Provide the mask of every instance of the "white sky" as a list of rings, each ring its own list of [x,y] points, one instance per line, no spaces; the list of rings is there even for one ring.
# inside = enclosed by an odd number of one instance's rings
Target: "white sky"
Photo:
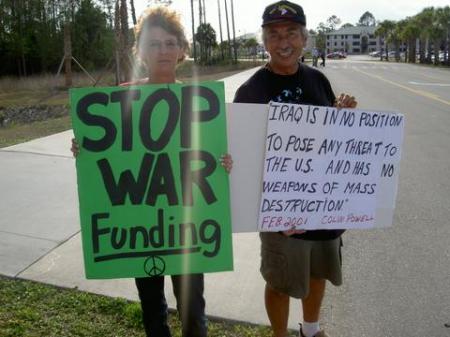
[[[337,16],[342,20],[342,24],[347,22],[355,24],[364,12],[368,11],[372,13],[377,21],[381,21],[386,19],[395,20],[399,20],[419,13],[423,8],[431,6],[438,7],[442,7],[450,5],[450,0],[343,0],[335,1],[313,0],[302,0],[300,1],[292,0],[303,7],[307,20],[307,28],[315,30],[320,22],[325,22],[327,18],[333,15]],[[234,8],[236,36],[248,33],[255,33],[259,31],[262,19],[261,18],[265,6],[276,1],[272,0],[233,0]],[[212,25],[216,32],[217,40],[219,39],[218,1],[220,2],[221,8],[223,37],[226,41],[226,26],[224,4],[223,0],[205,0],[206,12],[206,20]],[[181,13],[184,23],[187,36],[191,39],[191,13],[190,0],[173,0],[171,7]],[[137,17],[148,4],[148,0],[135,0]],[[194,0],[195,27],[198,26],[198,0]],[[227,0],[228,10],[231,13],[231,0]],[[231,30],[231,15],[229,13],[230,28]]]

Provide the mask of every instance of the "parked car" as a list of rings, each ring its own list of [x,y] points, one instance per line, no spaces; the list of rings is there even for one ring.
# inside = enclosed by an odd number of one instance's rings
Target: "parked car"
[[[370,52],[369,55],[369,56],[374,57],[380,57],[381,51],[372,51],[374,52]]]
[[[340,51],[335,51],[337,52],[332,52],[326,55],[327,58],[335,59],[339,59],[346,58],[346,54],[345,53]]]

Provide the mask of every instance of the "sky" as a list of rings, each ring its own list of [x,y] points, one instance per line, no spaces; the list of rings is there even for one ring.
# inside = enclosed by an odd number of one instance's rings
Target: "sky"
[[[355,24],[364,12],[368,11],[372,13],[377,21],[381,21],[386,19],[393,20],[399,20],[419,13],[423,8],[431,6],[438,7],[448,6],[450,4],[449,0],[345,0],[334,1],[314,0],[303,0],[301,1],[292,1],[302,6],[304,10],[307,20],[307,28],[315,30],[320,22],[325,22],[330,16],[335,15],[342,20],[342,24],[347,23]],[[275,1],[273,0],[233,0],[234,8],[236,36],[248,33],[259,33],[261,22],[261,17],[265,7]],[[226,40],[226,28],[224,0],[204,0],[206,8],[206,20],[212,25],[216,32],[217,39],[219,39],[218,1],[220,2],[222,18],[223,39]],[[173,0],[171,7],[181,14],[188,38],[192,38],[190,0]],[[135,0],[136,8],[136,14],[140,15],[150,1],[146,0]],[[198,0],[194,0],[195,18],[195,25],[198,25]],[[229,14],[230,28],[231,30],[231,0],[227,0]]]

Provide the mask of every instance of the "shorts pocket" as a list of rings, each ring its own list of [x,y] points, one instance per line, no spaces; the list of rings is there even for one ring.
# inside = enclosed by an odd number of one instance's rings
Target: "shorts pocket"
[[[268,284],[273,288],[280,291],[286,292],[288,286],[287,273],[287,261],[286,257],[282,254],[263,248],[261,251],[261,266],[260,271],[263,277]]]

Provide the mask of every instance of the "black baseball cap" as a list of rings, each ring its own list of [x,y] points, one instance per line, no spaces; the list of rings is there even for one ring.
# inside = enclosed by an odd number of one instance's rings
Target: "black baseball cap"
[[[303,10],[301,6],[286,0],[282,0],[272,4],[268,5],[265,9],[262,17],[263,21],[262,26],[278,22],[285,21],[289,21],[298,23],[306,27],[306,18]]]

